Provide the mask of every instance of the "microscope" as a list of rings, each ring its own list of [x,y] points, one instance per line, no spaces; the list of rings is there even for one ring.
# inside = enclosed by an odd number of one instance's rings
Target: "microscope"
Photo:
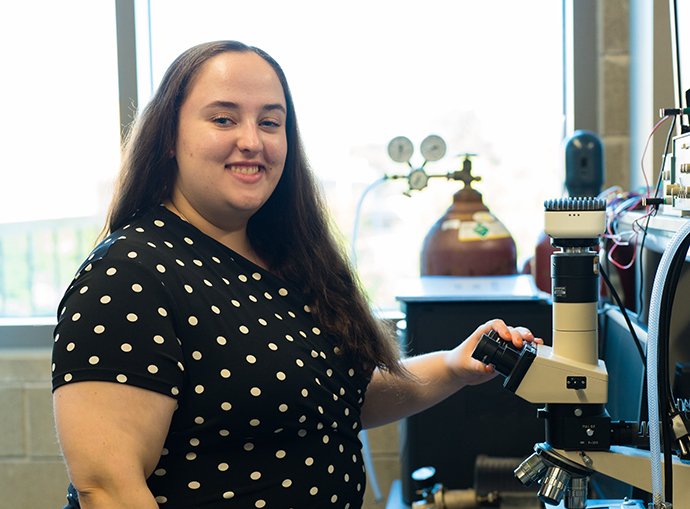
[[[494,366],[497,372],[505,378],[503,386],[529,402],[546,405],[538,413],[545,423],[545,442],[534,445],[534,453],[514,469],[515,476],[526,486],[539,485],[538,497],[546,505],[562,504],[569,509],[581,509],[598,505],[587,499],[589,479],[594,472],[600,473],[651,493],[651,457],[648,451],[636,446],[648,446],[648,438],[636,423],[612,421],[606,410],[608,375],[604,362],[598,358],[599,235],[605,231],[605,200],[589,198],[566,198],[545,201],[545,231],[559,250],[552,255],[551,270],[553,305],[553,346],[527,344],[519,351],[492,332],[483,336],[472,354],[475,359]],[[673,456],[672,477],[675,509],[690,509],[690,463]],[[644,508],[642,501],[626,500],[604,505],[608,507]]]

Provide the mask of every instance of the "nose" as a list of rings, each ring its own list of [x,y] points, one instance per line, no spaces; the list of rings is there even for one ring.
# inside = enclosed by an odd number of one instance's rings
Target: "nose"
[[[258,128],[254,123],[246,122],[241,125],[238,133],[237,146],[243,152],[256,152],[260,150],[262,146],[262,142]]]

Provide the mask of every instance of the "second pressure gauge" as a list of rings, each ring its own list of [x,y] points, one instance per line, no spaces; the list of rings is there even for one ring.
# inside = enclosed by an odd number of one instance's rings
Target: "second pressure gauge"
[[[436,161],[442,158],[446,152],[446,145],[444,140],[439,135],[429,135],[421,142],[420,149],[422,155],[426,161]]]

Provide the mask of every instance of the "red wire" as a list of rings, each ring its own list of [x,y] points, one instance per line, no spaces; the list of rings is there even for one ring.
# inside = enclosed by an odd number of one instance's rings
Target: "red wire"
[[[654,209],[648,206],[644,215],[636,220],[632,224],[632,234],[628,240],[624,242],[620,241],[621,235],[614,232],[613,225],[618,216],[623,210],[618,211],[618,213],[609,215],[607,219],[607,224],[605,237],[612,241],[612,245],[607,254],[608,261],[618,268],[624,270],[629,269],[634,263],[636,259],[638,235],[644,228],[638,223],[652,214]],[[646,188],[646,196],[650,197],[651,190],[647,176],[644,169],[644,162],[649,145],[654,134],[661,125],[668,119],[672,117],[671,115],[666,115],[659,120],[653,127],[648,136],[641,158],[640,165]],[[631,241],[633,246],[632,256],[628,263],[624,264],[613,258],[614,251],[620,246],[625,246],[630,245]],[[635,209],[639,204],[641,200],[635,202],[625,209]]]
[[[620,244],[615,242],[611,248],[608,252],[607,257],[608,261],[618,268],[624,270],[629,269],[634,263],[636,259],[637,245],[637,233],[632,237],[634,239],[633,246],[632,256],[629,262],[624,265],[619,262],[613,258],[613,253],[618,246],[628,244]]]
[[[644,162],[647,150],[653,136],[657,129],[668,119],[672,117],[671,115],[666,115],[659,120],[654,126],[648,136],[642,155],[640,163],[641,163],[641,170],[645,181],[646,189],[646,196],[650,198],[650,188],[648,179],[644,169]]]

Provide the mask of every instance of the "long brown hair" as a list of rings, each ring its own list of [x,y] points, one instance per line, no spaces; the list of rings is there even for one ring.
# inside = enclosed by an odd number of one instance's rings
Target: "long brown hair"
[[[120,176],[107,221],[106,232],[112,232],[127,223],[131,217],[163,202],[170,197],[177,173],[175,160],[172,155],[177,135],[180,109],[193,81],[203,64],[216,55],[226,52],[254,52],[270,64],[276,73],[283,87],[287,109],[286,123],[287,155],[283,174],[271,197],[250,219],[247,226],[247,234],[253,248],[275,273],[296,287],[306,296],[317,319],[326,329],[340,337],[343,349],[354,358],[357,365],[367,373],[377,366],[399,375],[406,375],[399,361],[399,353],[393,334],[372,315],[368,301],[342,248],[335,238],[318,186],[307,162],[298,128],[292,96],[283,70],[275,60],[263,51],[236,41],[215,41],[194,46],[180,55],[167,70],[155,94],[133,125],[124,146]]]

